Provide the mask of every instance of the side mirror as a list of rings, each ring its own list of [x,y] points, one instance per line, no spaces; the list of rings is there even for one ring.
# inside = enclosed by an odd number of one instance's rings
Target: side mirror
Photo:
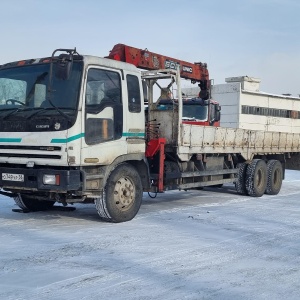
[[[57,61],[56,68],[55,77],[59,79],[65,80],[69,79],[72,70],[73,60],[73,56],[70,54],[60,54]]]
[[[216,104],[215,107],[215,120],[213,121],[220,121],[221,115],[221,111],[220,113],[221,109],[221,106],[218,104]]]

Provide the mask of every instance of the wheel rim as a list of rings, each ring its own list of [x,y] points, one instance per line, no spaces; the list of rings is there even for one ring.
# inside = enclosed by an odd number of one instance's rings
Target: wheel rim
[[[264,181],[263,180],[263,174],[262,170],[258,170],[256,176],[256,181],[258,190],[259,188],[260,190],[262,186]]]
[[[130,179],[126,177],[121,177],[116,183],[114,189],[114,199],[117,206],[119,210],[124,211],[128,210],[133,204],[134,203],[135,195],[135,187],[131,180]]]
[[[273,181],[273,183],[276,187],[279,183],[279,179],[280,173],[278,169],[277,168],[274,172]]]

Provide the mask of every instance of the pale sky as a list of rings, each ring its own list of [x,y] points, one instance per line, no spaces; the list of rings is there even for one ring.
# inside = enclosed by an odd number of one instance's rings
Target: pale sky
[[[300,0],[153,0],[149,1],[139,0],[13,0],[0,0],[1,16],[0,20],[1,36],[1,49],[0,64],[17,60],[49,56],[57,48],[76,48],[79,53],[105,57],[116,43],[121,43],[191,62],[206,62],[212,79],[217,83],[224,83],[226,77],[246,75],[261,78],[261,91],[280,94],[289,93],[297,97],[300,93],[299,77],[300,61]]]

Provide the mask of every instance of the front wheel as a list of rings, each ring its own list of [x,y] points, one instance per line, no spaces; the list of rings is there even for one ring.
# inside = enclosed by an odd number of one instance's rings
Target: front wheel
[[[44,211],[52,208],[55,202],[56,201],[50,201],[46,200],[40,201],[35,199],[29,198],[26,196],[22,194],[18,194],[18,195],[14,197],[14,200],[17,205],[22,209],[24,210],[35,211]]]
[[[134,218],[138,212],[142,201],[143,190],[141,180],[136,169],[127,163],[122,163],[113,170],[108,179],[104,189],[102,197],[96,198],[95,203],[96,208],[99,215],[103,220],[118,223],[128,221]]]

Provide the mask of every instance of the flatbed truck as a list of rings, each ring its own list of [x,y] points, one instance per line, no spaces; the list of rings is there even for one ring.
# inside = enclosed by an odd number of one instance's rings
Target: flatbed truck
[[[118,44],[106,58],[78,54],[76,49],[56,49],[50,57],[24,60],[0,65],[0,178],[1,194],[12,197],[21,209],[33,211],[50,209],[56,201],[65,205],[77,203],[94,203],[101,220],[113,222],[130,221],[138,213],[144,192],[158,193],[176,189],[200,189],[207,186],[217,186],[227,183],[234,183],[239,194],[259,197],[266,193],[273,195],[280,191],[286,165],[299,161],[300,145],[300,133],[220,127],[220,104],[210,98],[210,82],[206,63],[190,64],[150,52]],[[190,79],[200,87],[199,95],[193,99],[182,100],[181,78]],[[184,101],[204,109],[207,117],[198,119],[196,112],[194,116],[183,116]],[[177,91],[178,98],[166,98],[165,90]],[[158,100],[153,89],[158,86],[162,92]],[[126,50],[132,62],[122,53]],[[135,57],[130,50],[136,50]],[[144,65],[139,65],[142,58]]]

